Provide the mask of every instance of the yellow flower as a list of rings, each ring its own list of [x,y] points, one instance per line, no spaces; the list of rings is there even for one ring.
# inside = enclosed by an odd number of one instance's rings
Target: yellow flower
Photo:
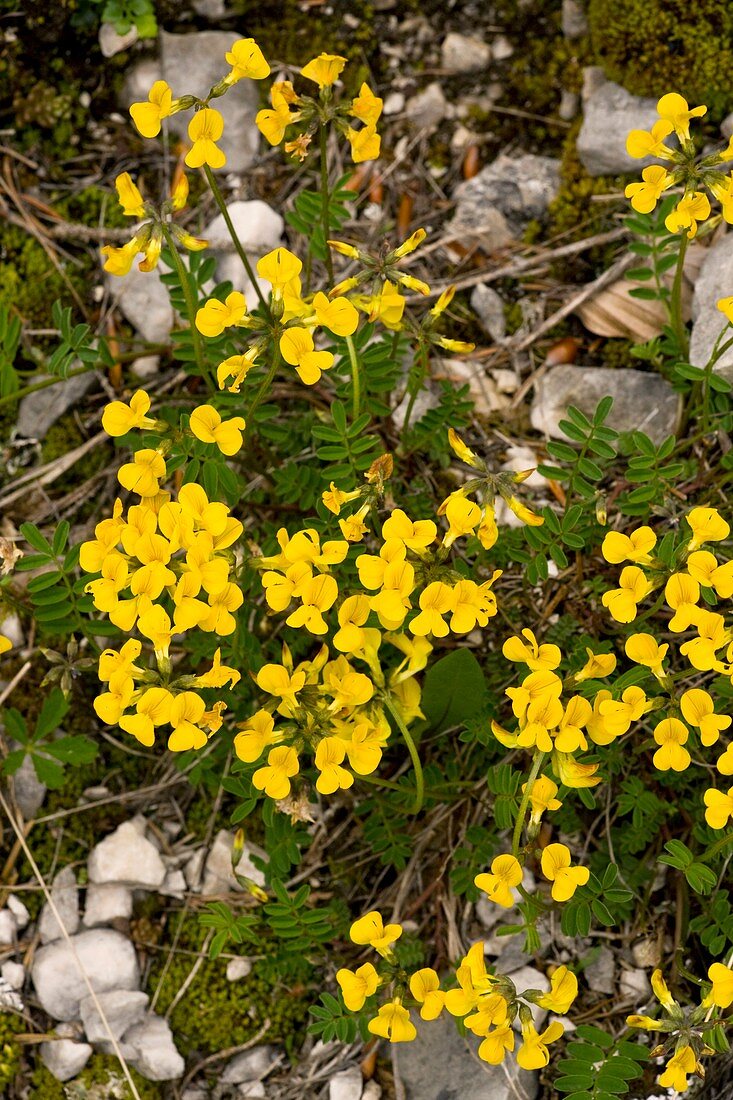
[[[491,549],[496,543],[498,539],[498,530],[495,519],[495,512],[493,506],[487,504],[484,507],[481,522],[476,533],[479,540],[482,546],[485,550]]]
[[[478,467],[479,461],[477,456],[465,443],[453,428],[448,428],[448,440],[451,447],[458,458],[466,464],[475,468]]]
[[[230,86],[244,78],[260,80],[266,78],[270,73],[270,68],[254,38],[236,40],[225,55],[225,59],[231,67],[231,71],[225,79],[225,83]]]
[[[552,762],[554,774],[567,786],[576,789],[593,787],[602,781],[596,774],[599,764],[581,764],[570,754],[554,751],[552,755]]]
[[[700,595],[700,584],[692,575],[681,573],[675,573],[670,576],[665,586],[665,599],[667,603],[675,612],[669,624],[669,629],[676,633],[685,631],[699,619],[699,609],[697,605]],[[699,555],[714,557],[704,552],[698,552]]]
[[[444,512],[449,524],[449,529],[443,539],[443,545],[447,547],[452,545],[456,538],[472,534],[482,518],[481,508],[475,502],[467,500],[465,496],[458,492],[452,494],[448,499]]]
[[[449,627],[454,633],[467,634],[477,625],[483,627],[487,625],[488,619],[497,614],[496,596],[491,590],[491,586],[496,578],[501,575],[502,570],[497,570],[492,578],[480,585],[469,579],[464,579],[457,582],[452,589],[453,606]]]
[[[433,1020],[439,1017],[445,1004],[445,993],[440,990],[440,980],[435,970],[428,968],[423,968],[412,975],[409,982],[410,993],[421,1006],[420,1013],[421,1018],[425,1020]]]
[[[241,417],[236,417],[223,421],[218,411],[209,405],[202,405],[193,410],[190,416],[189,426],[195,437],[205,443],[216,444],[220,451],[227,456],[234,455],[241,449],[243,441],[242,432],[245,427],[245,420]]]
[[[502,648],[502,654],[508,660],[526,664],[531,670],[535,671],[544,669],[553,670],[558,667],[562,659],[561,651],[556,645],[546,643],[539,645],[533,631],[526,628],[520,631],[526,642],[516,635],[505,641]]]
[[[691,758],[687,749],[683,747],[689,736],[689,732],[683,722],[675,718],[666,718],[657,724],[653,732],[654,740],[661,747],[654,753],[653,762],[657,770],[668,771],[666,770],[683,771],[690,765]]]
[[[395,330],[399,328],[405,305],[405,298],[391,281],[386,280],[379,292],[371,296],[364,296],[355,299],[355,304],[367,313],[369,321],[381,321],[387,328]],[[331,296],[337,296],[335,287]]]
[[[590,875],[588,868],[580,866],[571,866],[571,857],[569,849],[565,845],[558,843],[554,843],[547,846],[543,851],[541,859],[541,865],[542,871],[546,878],[553,883],[551,893],[553,900],[560,902],[568,901],[574,894],[578,886],[584,885],[588,882]]]
[[[714,703],[708,692],[701,689],[690,689],[683,694],[680,701],[680,705],[683,717],[688,724],[699,728],[703,746],[708,747],[716,743],[721,731],[730,727],[732,719],[727,715],[717,715],[714,711]]]
[[[661,119],[654,123],[650,131],[635,129],[629,132],[626,142],[626,150],[629,156],[638,159],[649,157],[657,157],[663,159],[670,159],[671,151],[664,143],[664,139],[675,130],[673,123],[667,119]]]
[[[564,965],[557,968],[551,975],[551,987],[550,991],[534,998],[535,1003],[548,1010],[562,1015],[566,1014],[577,997],[578,991],[578,984],[577,977]]]
[[[512,496],[504,497],[505,503],[521,522],[528,526],[540,526],[544,524],[544,518],[534,513],[516,497]]]
[[[432,634],[437,637],[445,637],[449,632],[449,628],[442,617],[454,609],[455,601],[453,590],[443,582],[435,581],[429,584],[420,595],[419,599],[420,613],[409,623],[409,629],[414,634],[422,637]]]
[[[303,626],[310,632],[317,635],[326,634],[328,627],[322,613],[330,609],[338,598],[338,588],[336,580],[331,575],[322,575],[311,578],[304,583],[299,596],[301,604],[286,620],[287,625],[297,628]]]
[[[695,507],[685,518],[692,531],[692,536],[688,548],[689,553],[705,543],[724,540],[730,535],[730,528],[728,524],[720,515],[716,509],[705,507]]]
[[[135,102],[130,108],[130,114],[136,127],[142,136],[148,138],[155,138],[160,132],[162,119],[170,116],[176,108],[172,95],[172,90],[164,80],[158,80],[153,85],[149,93],[148,102]]]
[[[433,543],[437,534],[436,524],[430,520],[424,520],[412,521],[402,509],[396,507],[382,526],[382,536],[384,540],[391,539],[399,539],[405,547],[418,552],[425,549]]]
[[[611,654],[594,654],[590,649],[586,647],[586,652],[588,659],[585,664],[573,677],[574,683],[579,683],[587,679],[594,678],[603,678],[608,676],[615,670],[617,662],[615,655]]]
[[[663,663],[669,649],[669,644],[659,645],[653,636],[647,633],[639,633],[628,636],[625,643],[625,652],[628,658],[635,663],[647,667],[659,680],[664,679],[666,675],[663,668]]]
[[[495,1028],[485,1037],[478,1050],[479,1058],[491,1065],[499,1065],[503,1062],[506,1052],[514,1050],[515,1042],[515,1034],[513,1029],[510,1025],[506,1024]]]
[[[684,195],[676,207],[665,219],[665,226],[670,233],[675,233],[686,228],[688,238],[693,238],[696,234],[698,221],[703,221],[709,217],[711,210],[709,199],[704,193],[695,191],[689,194]]]
[[[129,242],[119,248],[107,244],[99,250],[105,258],[103,269],[107,272],[116,276],[122,277],[128,274],[138,253],[142,251],[142,247],[139,236],[134,236]]]
[[[522,1034],[523,1042],[517,1053],[517,1062],[520,1067],[526,1070],[536,1070],[549,1065],[549,1056],[548,1045],[561,1037],[564,1033],[564,1026],[558,1021],[553,1021],[540,1035],[531,1023],[522,1026]]]
[[[392,944],[402,935],[402,927],[398,923],[384,925],[381,915],[378,911],[371,911],[350,925],[350,939],[356,944],[363,946],[369,945],[381,954],[388,953]]]
[[[623,691],[621,700],[613,700],[607,691],[599,692],[597,698],[598,712],[601,719],[601,730],[588,723],[588,731],[593,741],[598,744],[606,744],[627,732],[633,722],[637,720],[651,707],[642,688],[633,685]]]
[[[130,399],[129,405],[119,401],[112,402],[105,407],[102,417],[102,427],[107,434],[113,437],[119,437],[136,428],[146,429],[156,427],[156,421],[146,416],[151,404],[150,398],[144,390],[137,390]]]
[[[271,284],[274,299],[282,298],[285,287],[293,279],[299,276],[302,269],[302,261],[287,249],[281,247],[273,250],[257,261],[257,274]]]
[[[619,580],[620,588],[603,593],[602,603],[609,611],[613,619],[622,623],[630,623],[636,618],[639,602],[651,591],[653,586],[647,579],[641,569],[637,566],[627,566],[622,570]]]
[[[308,329],[296,326],[286,329],[280,339],[280,350],[284,360],[295,367],[302,382],[307,385],[312,385],[318,382],[323,371],[330,369],[334,361],[334,355],[327,351],[315,351],[313,336]]]
[[[165,460],[160,452],[150,449],[143,449],[134,453],[132,462],[124,464],[118,471],[118,479],[122,487],[143,497],[155,497],[159,491],[159,479],[165,476],[166,472]]]
[[[271,714],[265,710],[260,710],[246,722],[239,724],[240,732],[234,737],[234,749],[238,758],[247,763],[252,763],[259,759],[266,747],[273,744],[278,738],[274,729],[274,721]]]
[[[717,307],[724,315],[729,324],[733,324],[733,295],[720,299],[716,302]]]
[[[372,963],[365,963],[355,971],[344,968],[337,970],[336,979],[341,989],[344,1004],[351,1011],[360,1011],[366,1000],[376,991],[380,979]]]
[[[562,802],[556,798],[559,787],[548,777],[540,775],[534,782],[530,792],[529,799],[531,807],[531,823],[538,824],[544,811],[553,811],[561,808]],[[522,792],[526,790],[526,784],[522,785]]]
[[[185,691],[175,697],[170,712],[170,723],[173,728],[168,740],[167,745],[170,751],[187,751],[193,749],[199,749],[205,746],[208,739],[206,733],[197,725],[203,721],[206,707],[203,699],[194,692]]]
[[[348,789],[353,785],[354,777],[349,771],[341,766],[346,754],[346,745],[342,739],[336,736],[322,738],[318,745],[315,754],[315,765],[320,773],[316,783],[316,789],[322,794],[331,794],[340,789]]]
[[[247,375],[254,365],[259,349],[255,347],[250,349],[242,355],[234,355],[221,362],[217,368],[217,382],[220,389],[225,388],[225,384],[231,377],[232,383],[227,388],[228,392],[239,393],[241,385]]]
[[[288,100],[278,85],[273,85],[270,94],[273,109],[264,109],[259,111],[255,118],[256,125],[268,142],[274,146],[279,144],[283,139],[287,126],[298,118],[298,114],[290,111]]]
[[[729,819],[733,817],[733,787],[730,787],[727,794],[712,787],[704,792],[704,803],[706,807],[705,818],[708,825],[714,829],[721,829],[725,827]]]
[[[708,977],[712,984],[712,988],[706,1000],[715,1005],[722,1008],[728,1008],[733,1002],[733,969],[721,963],[713,963],[708,970]]]
[[[316,83],[321,88],[329,87],[337,80],[348,60],[338,55],[330,55],[322,52],[318,57],[308,62],[300,71],[303,76]]]
[[[701,117],[707,112],[707,106],[689,107],[687,102],[680,94],[672,92],[663,96],[658,100],[657,109],[660,119],[670,124],[679,138],[684,141],[689,140],[689,123],[692,118]]]
[[[295,749],[290,746],[279,746],[269,750],[267,766],[257,769],[252,777],[252,782],[256,789],[264,791],[267,796],[278,801],[288,797],[291,790],[290,778],[298,774],[299,768],[298,756]]]
[[[188,136],[193,144],[184,159],[187,166],[191,168],[197,168],[207,165],[213,169],[221,169],[226,163],[226,155],[215,143],[222,137],[224,126],[224,119],[220,112],[214,108],[206,107],[196,112],[188,124]]]
[[[323,326],[336,335],[343,336],[352,336],[358,325],[358,312],[351,302],[345,298],[336,298],[331,300],[322,292],[318,292],[313,298],[313,308],[319,325]]]
[[[674,183],[674,177],[661,166],[653,165],[642,169],[642,182],[636,182],[628,184],[625,189],[625,196],[630,199],[632,208],[640,213],[649,213],[654,210],[663,191]]]
[[[698,637],[685,642],[679,647],[681,654],[687,657],[693,667],[701,671],[710,671],[718,665],[717,655],[716,651],[731,640],[731,632],[725,626],[725,621],[722,615],[700,608],[694,623],[698,631]]]
[[[417,1037],[417,1031],[411,1021],[409,1012],[397,999],[379,1008],[378,1016],[368,1022],[368,1030],[373,1034],[394,1042],[412,1041]]]
[[[243,294],[238,291],[232,291],[223,302],[213,298],[207,300],[204,306],[197,311],[195,320],[196,328],[204,335],[211,338],[218,337],[228,327],[239,325],[246,315],[246,302]]]
[[[688,1088],[688,1075],[695,1071],[697,1061],[693,1049],[688,1045],[684,1045],[675,1053],[658,1079],[661,1086],[671,1088],[678,1093],[683,1092]]]
[[[703,587],[712,587],[718,596],[724,599],[729,599],[733,594],[733,560],[719,565],[714,555],[708,551],[695,551],[689,555],[686,563],[690,576]]]
[[[136,713],[132,715],[124,715],[118,720],[121,728],[132,735],[144,746],[151,747],[155,741],[154,727],[169,723],[173,697],[169,691],[161,687],[154,687],[146,690],[136,704]]]
[[[381,147],[381,138],[372,124],[358,130],[348,127],[346,133],[351,148],[352,160],[357,164],[378,159]]]
[[[491,865],[491,872],[478,874],[474,879],[474,884],[487,895],[488,899],[505,908],[510,908],[516,903],[511,890],[522,882],[523,874],[522,868],[519,862],[513,855],[507,854],[495,857]]]
[[[362,83],[358,97],[354,98],[351,105],[350,114],[358,119],[366,125],[375,125],[381,115],[383,104],[383,100],[374,94],[366,83]]]
[[[618,564],[627,560],[637,563],[648,563],[651,559],[651,553],[657,541],[654,531],[649,526],[643,526],[628,535],[616,531],[608,532],[604,538],[601,550],[604,559],[611,564]]]
[[[125,172],[118,175],[115,180],[115,185],[118,195],[118,200],[125,215],[142,219],[145,213],[144,201],[141,193],[133,181],[129,173]]]

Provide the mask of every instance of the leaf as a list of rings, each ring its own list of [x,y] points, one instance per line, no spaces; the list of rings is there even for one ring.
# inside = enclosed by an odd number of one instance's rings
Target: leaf
[[[56,688],[46,697],[36,723],[34,738],[43,738],[54,732],[58,727],[62,719],[67,713],[69,706],[63,693],[60,689]]]
[[[436,731],[463,724],[478,713],[482,706],[486,687],[484,675],[474,655],[470,650],[463,648],[452,651],[435,663],[425,675],[421,705],[430,728]]]

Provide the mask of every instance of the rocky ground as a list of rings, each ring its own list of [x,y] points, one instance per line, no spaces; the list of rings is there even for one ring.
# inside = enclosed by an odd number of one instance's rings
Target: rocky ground
[[[430,234],[422,274],[438,290],[455,280],[463,332],[477,341],[475,354],[438,363],[413,415],[418,420],[437,404],[441,381],[468,385],[478,421],[505,441],[508,469],[535,465],[548,438],[561,438],[559,423],[569,402],[590,413],[604,394],[615,396],[609,424],[619,431],[641,429],[659,443],[680,424],[680,399],[671,382],[630,357],[629,346],[661,331],[658,306],[630,298],[624,273],[633,263],[622,222],[624,176],[640,169],[625,153],[626,133],[654,121],[656,96],[640,95],[609,78],[591,50],[586,13],[578,0],[566,0],[536,25],[548,42],[526,41],[527,23],[510,18],[514,5],[444,4],[429,15],[394,0],[375,0],[366,13],[360,5],[285,4],[292,17],[338,29],[337,49],[353,48],[384,98],[385,164],[358,177],[353,225],[367,243],[425,225]],[[98,1056],[122,1054],[144,1096],[199,1100],[234,1097],[430,1100],[534,1100],[540,1078],[482,1064],[449,1020],[396,1051],[391,1068],[354,1048],[307,1039],[297,1052],[285,1049],[284,1032],[303,1034],[304,1014],[287,1016],[276,1041],[262,1040],[276,1005],[263,1003],[245,1038],[238,1032],[210,1047],[184,1033],[183,1018],[207,1010],[200,977],[208,944],[194,943],[174,916],[197,914],[205,901],[236,897],[242,889],[232,870],[228,814],[217,804],[193,811],[183,778],[167,763],[133,790],[116,763],[93,784],[52,803],[30,768],[15,777],[13,794],[32,853],[43,836],[46,901],[24,845],[3,829],[4,886],[0,890],[0,1002],[42,1022],[55,1036],[34,1046],[40,1062],[9,1095],[37,1100],[125,1095],[123,1078]],[[104,279],[94,249],[117,232],[108,194],[116,171],[163,172],[149,146],[130,145],[125,109],[160,77],[201,93],[221,75],[222,56],[235,35],[253,33],[247,19],[222,0],[196,0],[181,18],[166,12],[158,43],[146,44],[102,26],[98,45],[115,76],[108,110],[85,121],[89,150],[72,150],[65,182],[45,173],[49,128],[35,116],[27,124],[40,132],[40,154],[6,154],[0,209],[10,227],[72,273],[60,288],[78,297],[76,270],[84,272],[86,294],[77,305],[95,329],[125,347],[131,373],[158,394],[176,384],[167,349],[175,320],[160,271]],[[0,534],[12,534],[22,521],[69,517],[79,538],[87,532],[83,501],[108,490],[117,464],[97,423],[111,384],[96,370],[29,391],[0,425],[4,485],[0,490]],[[243,80],[224,100],[228,209],[247,251],[254,257],[288,239],[283,215],[291,204],[293,181],[276,151],[263,150],[253,120],[260,101],[254,85]],[[592,954],[584,973],[596,1007],[612,996],[634,1006],[643,1001],[659,947],[654,940],[569,942],[547,929],[566,957]],[[720,230],[690,248],[688,273],[693,363],[704,364],[719,328],[715,299],[733,289],[733,236]],[[506,974],[524,970],[528,985],[546,987],[545,975],[529,967],[513,941],[493,936],[497,916],[481,903],[462,917],[462,928],[487,940],[487,950]],[[247,277],[209,200],[195,206],[186,227],[211,240],[219,275],[247,293]],[[24,384],[37,384],[51,320],[24,287],[21,368]],[[257,972],[258,960],[226,951],[218,961],[218,1003],[232,1004]],[[4,238],[0,261],[29,281],[28,256],[18,236]],[[68,199],[93,187],[107,191],[93,225]],[[708,140],[721,140],[733,130],[733,100],[719,105]],[[248,845],[237,870],[260,882],[265,852]],[[31,643],[15,615],[0,625],[21,655]],[[309,49],[300,33],[277,40],[303,62]],[[54,1091],[56,1083],[83,1081],[85,1067],[97,1067],[81,1091]],[[715,369],[733,372],[733,350]],[[48,443],[61,424],[64,432],[53,454]],[[539,496],[550,487],[534,474]],[[670,90],[659,72],[658,95]],[[174,966],[175,990],[164,981]]]

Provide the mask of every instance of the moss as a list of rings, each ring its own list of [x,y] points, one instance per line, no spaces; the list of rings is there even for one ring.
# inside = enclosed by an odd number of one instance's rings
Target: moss
[[[692,5],[686,0],[590,0],[589,20],[592,43],[598,63],[602,65],[607,75],[635,94],[657,96],[674,89],[696,103],[707,103],[714,120],[718,120],[730,107],[728,90],[733,62],[733,9],[728,0],[700,0]]]
[[[119,1063],[114,1056],[95,1054],[81,1073],[65,1084],[60,1083],[40,1062],[32,1076],[28,1100],[130,1100],[132,1093],[120,1069]],[[148,1081],[133,1069],[131,1075],[141,1100],[161,1100],[164,1088],[159,1083]]]
[[[4,1094],[5,1088],[11,1085],[16,1077],[20,1063],[21,1055],[21,1046],[16,1039],[17,1034],[25,1030],[25,1026],[21,1017],[9,1012],[1,1012],[0,1017],[0,1095]]]
[[[183,998],[173,1011],[170,1020],[176,1042],[182,1054],[213,1052],[244,1043],[261,1029],[267,1019],[271,1025],[262,1041],[281,1042],[289,1053],[295,1054],[304,1039],[309,1007],[312,1000],[303,985],[293,979],[287,984],[275,978],[265,960],[256,964],[248,977],[236,982],[226,980],[226,962],[222,959],[211,961],[207,959],[201,966]],[[178,940],[179,954],[175,954],[167,966],[167,951],[159,952],[151,968],[148,991],[157,990],[156,1011],[165,1013],[190,973],[196,954],[202,949],[203,931],[195,917],[180,914],[174,919],[168,938],[174,937],[180,920],[183,924]],[[263,945],[257,944],[257,952],[262,951]]]

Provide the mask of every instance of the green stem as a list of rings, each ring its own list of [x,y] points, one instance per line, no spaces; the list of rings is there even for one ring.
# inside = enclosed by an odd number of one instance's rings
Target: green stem
[[[269,389],[275,376],[278,367],[281,361],[281,356],[276,343],[273,356],[273,360],[269,370],[259,387],[252,402],[247,410],[245,418],[249,425],[256,410]]]
[[[680,246],[671,293],[669,308],[670,322],[677,339],[681,357],[686,360],[689,350],[688,335],[682,314],[682,285],[684,270],[684,261],[689,241],[687,234],[683,233]]]
[[[329,204],[330,200],[328,177],[327,146],[327,133],[325,125],[321,124],[319,131],[320,149],[321,195],[321,217],[324,240],[325,260],[330,286],[334,285],[334,274],[332,257],[328,243],[330,236]]]
[[[353,420],[356,420],[359,415],[361,390],[359,364],[356,350],[352,336],[346,336],[346,342],[351,366],[352,384],[352,400]]]
[[[246,252],[238,237],[221,191],[210,167],[205,164],[204,169],[208,183],[216,203],[224,220],[233,243],[259,301],[265,312],[269,315],[269,307],[260,287],[256,276]]]
[[[422,344],[419,345],[418,352],[421,368],[421,375],[419,379],[414,379],[411,387],[409,390],[409,399],[402,428],[403,435],[405,434],[409,425],[417,397],[421,389],[428,374],[429,362],[427,348]]]
[[[412,761],[415,777],[415,785],[416,789],[415,800],[411,812],[416,815],[421,809],[424,799],[424,778],[420,760],[415,743],[406,725],[398,708],[393,704],[389,695],[385,694],[384,699],[385,705],[395,721],[406,744]]]
[[[546,753],[537,751],[534,756],[528,779],[525,786],[514,827],[512,839],[512,853],[516,859],[519,854],[521,835],[532,790],[543,764]]]
[[[174,264],[184,296],[189,323],[195,358],[199,373],[203,379],[207,376],[214,392],[217,388],[216,380],[205,361],[201,338],[195,322],[197,309],[188,273],[169,230],[163,225],[163,234]]]

